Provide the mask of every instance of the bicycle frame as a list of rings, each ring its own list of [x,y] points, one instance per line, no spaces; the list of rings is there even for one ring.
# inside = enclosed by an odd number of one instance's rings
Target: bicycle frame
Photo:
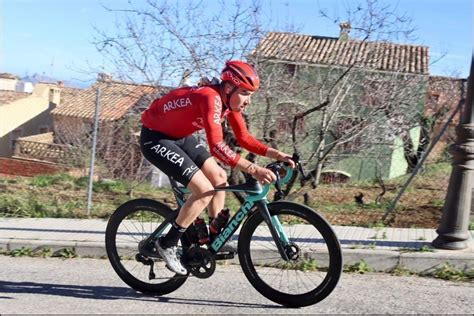
[[[268,209],[268,201],[266,197],[270,189],[270,184],[267,184],[262,187],[255,179],[250,178],[247,182],[241,184],[215,188],[215,191],[240,192],[247,194],[245,198],[244,202],[220,233],[211,244],[209,249],[212,253],[216,254],[230,237],[235,233],[244,219],[249,215],[251,210],[255,205],[268,226],[281,256],[283,260],[288,261],[289,259],[285,251],[285,247],[290,243],[277,216],[271,216]],[[177,217],[179,210],[186,200],[185,195],[191,192],[184,187],[179,185],[176,181],[170,178],[170,182],[178,205],[176,212]],[[164,221],[152,234],[150,238],[157,239],[170,223]],[[277,174],[277,183],[284,184],[290,180],[293,174],[293,169],[286,168],[287,173],[283,179],[279,179]]]

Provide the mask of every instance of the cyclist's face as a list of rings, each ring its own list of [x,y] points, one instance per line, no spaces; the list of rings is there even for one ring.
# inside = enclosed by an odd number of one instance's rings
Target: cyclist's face
[[[247,105],[251,104],[251,97],[254,92],[252,91],[247,90],[239,88],[231,95],[230,100],[230,109],[233,111],[237,112],[244,111]]]

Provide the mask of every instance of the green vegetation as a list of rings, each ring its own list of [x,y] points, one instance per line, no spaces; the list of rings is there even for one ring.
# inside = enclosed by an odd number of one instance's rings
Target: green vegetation
[[[454,264],[446,262],[441,266],[437,268],[433,271],[422,274],[424,276],[431,276],[445,280],[456,281],[474,281],[474,269],[460,269],[456,268]]]
[[[0,255],[5,255],[15,257],[40,257],[44,258],[51,257],[56,257],[68,259],[74,258],[78,257],[74,249],[70,248],[64,248],[54,252],[48,247],[41,247],[34,249],[22,247],[15,249],[9,251],[1,250]]]
[[[398,265],[390,271],[391,274],[397,276],[409,276],[415,274],[407,268],[401,265]]]
[[[261,264],[262,267],[273,268],[283,269],[286,270],[297,270],[305,272],[316,271],[320,270],[321,271],[325,270],[327,268],[319,267],[318,264],[317,260],[313,258],[299,260],[295,262],[278,262]]]
[[[425,245],[419,248],[400,248],[400,250],[398,251],[407,253],[412,252],[434,252],[434,249],[431,247],[427,245]]]
[[[419,273],[411,271],[407,267],[400,265],[395,266],[394,268],[387,272],[393,275],[398,276],[407,276],[416,275],[424,277],[432,277],[450,281],[461,282],[470,282],[474,281],[474,269],[459,269],[453,264],[446,262],[446,263],[432,270],[426,271]],[[364,260],[363,260],[351,265],[345,265],[344,272],[363,274],[371,272],[374,272],[374,269],[369,266]]]
[[[87,177],[76,178],[65,174],[36,176],[32,178],[20,177],[13,179],[0,179],[0,216],[9,217],[51,217],[82,218],[86,216],[86,205],[88,181]],[[135,197],[157,199],[169,204],[174,208],[174,200],[170,189],[158,189],[146,184],[137,184],[120,181],[105,180],[93,182],[93,200],[91,216],[98,218],[106,218],[122,203]]]
[[[353,225],[374,228],[397,227],[437,228],[446,191],[447,180],[451,170],[451,165],[447,163],[439,163],[426,166],[411,185],[412,189],[403,196],[396,208],[386,222],[381,221],[383,214],[408,176],[404,176],[385,181],[386,191],[381,200],[377,197],[382,191],[380,186],[370,181],[363,181],[340,184],[320,184],[317,189],[308,191],[309,206],[322,213],[332,225]],[[0,216],[9,217],[53,217],[82,218],[86,217],[86,207],[88,183],[88,177],[74,177],[64,174],[38,176],[33,178],[20,177],[0,179]],[[102,180],[93,182],[93,200],[91,218],[106,218],[121,204],[133,198],[147,198],[159,200],[173,208],[177,207],[171,190],[167,188],[156,188],[144,183],[137,183],[115,180]],[[234,212],[241,206],[238,201],[230,192],[225,203]],[[354,197],[363,192],[363,204],[356,203]],[[383,239],[387,236],[382,231],[377,234],[376,239]],[[303,204],[303,194],[294,200]],[[273,196],[273,188],[268,196],[270,201]],[[300,188],[298,182],[294,189]],[[473,229],[473,222],[468,228]],[[206,218],[205,212],[201,215]]]
[[[344,268],[344,272],[349,272],[354,273],[363,274],[371,272],[374,272],[374,269],[371,267],[362,259],[362,260],[351,265],[345,265]]]
[[[66,174],[54,174],[37,176],[32,178],[22,177],[0,179],[0,216],[7,217],[29,217],[78,218],[86,218],[86,207],[88,183],[88,177],[76,178]],[[91,218],[106,218],[121,204],[133,198],[146,198],[155,199],[165,203],[173,208],[177,206],[170,188],[157,188],[145,183],[131,183],[124,181],[102,180],[93,182],[93,196]],[[238,202],[232,195],[228,193],[227,204],[233,211],[237,210],[240,206]]]

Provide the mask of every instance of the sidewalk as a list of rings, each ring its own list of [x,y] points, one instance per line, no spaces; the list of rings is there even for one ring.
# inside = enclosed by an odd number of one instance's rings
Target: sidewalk
[[[335,231],[340,240],[343,251],[345,264],[350,265],[365,260],[369,266],[379,271],[386,271],[400,265],[414,272],[420,272],[432,269],[447,262],[454,264],[459,269],[474,269],[474,241],[471,239],[469,248],[457,251],[432,249],[431,243],[437,236],[435,229],[380,228],[371,228],[344,226],[334,226]],[[106,256],[104,244],[105,232],[107,221],[98,219],[77,219],[49,218],[45,219],[31,218],[0,218],[0,250],[10,250],[23,247],[33,249],[40,247],[47,247],[54,251],[66,248],[73,248],[78,255],[83,256],[102,257]],[[419,251],[428,249],[433,251]],[[473,238],[474,232],[470,231]]]

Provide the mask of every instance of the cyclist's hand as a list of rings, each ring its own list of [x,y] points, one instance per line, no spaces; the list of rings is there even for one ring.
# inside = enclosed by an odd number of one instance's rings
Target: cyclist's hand
[[[247,168],[248,173],[250,174],[260,182],[260,183],[265,184],[269,184],[276,180],[276,175],[270,170],[253,164]]]
[[[288,163],[291,167],[291,168],[295,168],[296,166],[295,162],[292,160],[292,156],[289,155],[285,153],[281,152],[279,152],[277,156],[277,160],[279,161]]]

